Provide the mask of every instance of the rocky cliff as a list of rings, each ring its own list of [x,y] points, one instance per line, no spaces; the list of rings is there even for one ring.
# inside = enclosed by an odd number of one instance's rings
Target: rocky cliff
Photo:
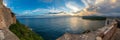
[[[14,14],[13,15],[13,11],[12,13],[11,10],[3,5],[3,0],[0,0],[0,40],[19,40],[17,36],[15,35],[10,31],[8,30],[10,29],[8,29],[10,25],[16,23],[16,18]]]
[[[5,27],[7,27],[14,23],[16,23],[16,19],[15,16],[11,11],[11,10],[3,5],[2,0],[0,0],[0,27],[1,25],[0,29],[1,29]]]

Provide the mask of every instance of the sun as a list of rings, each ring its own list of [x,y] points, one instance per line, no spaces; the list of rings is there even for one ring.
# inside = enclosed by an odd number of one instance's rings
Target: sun
[[[71,14],[69,15],[74,16],[76,14]]]
[[[115,0],[111,0],[112,3],[115,3],[117,1]]]

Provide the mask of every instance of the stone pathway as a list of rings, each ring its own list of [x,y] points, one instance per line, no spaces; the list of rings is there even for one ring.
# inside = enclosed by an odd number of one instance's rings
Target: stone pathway
[[[5,38],[4,34],[2,30],[0,30],[0,40],[4,40]]]
[[[7,28],[3,29],[3,31],[5,38],[4,40],[19,40],[19,38]]]
[[[0,29],[0,40],[19,40],[19,38],[7,28],[3,28],[5,29]]]

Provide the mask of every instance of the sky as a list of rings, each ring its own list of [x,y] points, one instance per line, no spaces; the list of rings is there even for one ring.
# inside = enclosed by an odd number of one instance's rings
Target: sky
[[[53,12],[74,12],[79,11],[85,6],[81,0],[4,0],[4,4],[9,8],[11,8],[12,11],[18,15],[24,15],[22,14],[30,15],[28,14],[32,15],[36,15],[43,14],[51,12],[55,13]]]
[[[120,7],[119,3],[120,5],[120,0],[4,0],[4,5],[9,8],[17,15],[36,15],[45,14],[50,12],[54,13],[59,12],[64,12],[68,13],[73,12],[78,12],[78,15],[82,15],[80,16],[85,15],[99,15],[112,16],[110,15],[115,16],[120,16]]]

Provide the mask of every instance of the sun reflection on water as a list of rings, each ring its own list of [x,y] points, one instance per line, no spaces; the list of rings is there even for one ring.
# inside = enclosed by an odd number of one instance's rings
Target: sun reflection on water
[[[98,21],[85,20],[79,17],[73,17],[69,19],[69,25],[70,23],[68,33],[69,31],[73,33],[78,33],[82,31],[89,30],[91,31],[92,30],[96,29],[100,27],[99,25],[104,25]],[[98,24],[95,24],[96,23]]]

